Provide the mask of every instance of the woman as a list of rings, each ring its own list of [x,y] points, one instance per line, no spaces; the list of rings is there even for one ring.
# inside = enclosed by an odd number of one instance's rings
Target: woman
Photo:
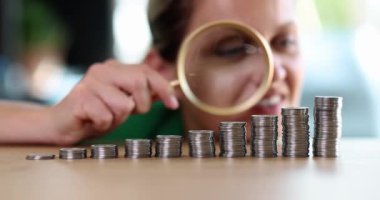
[[[5,111],[1,113],[5,126],[0,136],[0,141],[13,143],[43,143],[63,145],[71,145],[88,138],[102,135],[120,125],[132,114],[141,114],[151,110],[152,102],[151,94],[155,93],[162,102],[166,109],[160,109],[161,105],[155,105],[150,116],[154,118],[152,123],[149,119],[145,124],[141,124],[142,116],[131,117],[126,123],[109,135],[108,139],[120,139],[128,137],[152,137],[156,134],[168,130],[173,131],[169,134],[182,134],[181,127],[172,128],[170,121],[176,118],[176,112],[167,114],[167,109],[173,110],[180,108],[181,117],[184,130],[195,129],[209,129],[216,130],[220,121],[229,120],[249,121],[250,115],[255,114],[280,114],[281,107],[298,104],[302,82],[302,69],[300,65],[297,29],[295,14],[295,2],[291,0],[277,0],[267,1],[255,0],[239,1],[211,0],[180,1],[168,0],[152,0],[149,5],[149,20],[153,36],[153,45],[142,64],[137,66],[128,66],[112,60],[92,65],[85,76],[63,101],[52,107],[44,107],[34,106],[23,108],[19,105],[3,105]],[[175,59],[181,42],[188,34],[200,26],[209,22],[222,19],[235,20],[246,24],[258,30],[270,44],[274,57],[275,73],[273,83],[261,102],[249,110],[236,116],[222,117],[207,114],[194,107],[182,94],[171,87],[169,81],[175,79],[176,75]],[[139,126],[147,129],[138,133],[130,133],[130,126]],[[21,124],[32,122],[34,127]],[[154,126],[170,127],[168,129],[152,127]]]

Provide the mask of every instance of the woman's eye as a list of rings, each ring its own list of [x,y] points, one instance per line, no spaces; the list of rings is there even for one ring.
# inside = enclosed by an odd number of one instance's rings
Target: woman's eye
[[[217,48],[215,49],[215,53],[217,56],[226,57],[230,57],[240,55],[245,52],[245,49],[244,45],[239,46],[229,47]]]
[[[294,53],[298,51],[298,44],[297,40],[293,37],[280,37],[282,38],[278,38],[272,41],[272,48],[276,51],[287,53]]]
[[[243,39],[238,37],[237,38],[233,37],[235,38],[228,38],[217,43],[214,49],[214,53],[216,56],[225,57],[233,57],[243,55],[246,51],[246,45]]]

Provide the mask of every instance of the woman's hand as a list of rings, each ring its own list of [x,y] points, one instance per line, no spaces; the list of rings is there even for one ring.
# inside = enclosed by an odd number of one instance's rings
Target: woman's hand
[[[144,113],[150,110],[152,99],[152,94],[156,94],[163,102],[166,107],[172,109],[177,109],[179,105],[173,89],[168,81],[157,72],[145,65],[125,65],[113,60],[92,65],[84,77],[60,103],[48,109],[51,127],[55,144],[66,145],[74,144],[85,138],[101,135],[110,130],[121,123],[134,113]]]

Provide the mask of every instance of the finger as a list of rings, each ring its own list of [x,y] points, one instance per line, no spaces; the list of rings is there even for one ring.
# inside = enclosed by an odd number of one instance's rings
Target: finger
[[[108,85],[99,81],[95,80],[91,80],[87,81],[90,82],[92,91],[97,97],[101,99],[101,100],[113,114],[113,125],[122,123],[132,112],[135,108],[135,105],[133,101],[130,97],[128,97],[126,93],[112,85]]]
[[[163,102],[165,106],[171,109],[176,109],[180,106],[179,105],[177,98],[175,95],[173,87],[171,86],[169,81],[156,72],[152,70],[146,70],[145,72],[147,75],[148,80],[148,84],[152,91],[158,95],[159,97]]]
[[[87,119],[92,122],[92,126],[95,130],[96,131],[100,132],[104,132],[110,129],[112,125],[113,119],[113,115],[112,113],[102,101],[94,95],[93,94],[93,98],[88,101],[84,104],[83,105],[83,109],[85,113]]]
[[[144,66],[140,65],[141,66],[128,67],[116,62],[112,61],[108,61],[105,65],[95,65],[90,69],[92,74],[100,80],[102,80],[106,82],[110,82],[114,85],[120,88],[134,97],[136,105],[136,111],[142,112],[147,110],[146,106],[151,104],[146,102],[153,100],[152,99],[150,90],[153,90],[163,101],[166,107],[173,109],[178,108],[179,104],[177,98],[175,97],[173,89],[168,81],[155,71]],[[127,77],[119,75],[124,74],[128,75]],[[143,89],[146,87],[147,89]]]
[[[152,99],[150,90],[148,86],[148,81],[146,75],[146,74],[141,71],[137,71],[139,72],[135,72],[135,75],[129,79],[128,88],[124,89],[128,92],[130,92],[136,105],[136,110],[135,108],[136,113],[145,113],[150,110]]]
[[[156,72],[150,69],[143,66],[136,66],[127,68],[115,67],[121,69],[120,74],[128,74],[129,79],[122,76],[114,76],[113,79],[110,79],[113,84],[122,89],[126,92],[131,94],[134,97],[137,109],[140,113],[147,110],[146,105],[150,105],[152,100],[152,93],[156,93],[163,101],[166,107],[173,109],[178,108],[178,102],[175,96],[172,88],[169,82]]]
[[[104,64],[100,65],[94,65],[91,69],[91,73],[93,78],[102,82],[106,84],[111,84],[119,88],[126,93],[133,97],[133,99],[135,102],[135,113],[143,113],[147,112],[150,108],[152,100],[146,76],[143,66],[127,66],[117,62],[114,60],[107,60]]]
[[[112,124],[112,128],[115,128],[116,127],[125,121],[136,109],[134,109],[136,106],[135,102],[132,97],[128,96],[127,97],[127,98],[125,102],[123,103],[125,103],[127,107],[131,108],[128,114],[124,115],[119,121],[115,121],[113,125]]]

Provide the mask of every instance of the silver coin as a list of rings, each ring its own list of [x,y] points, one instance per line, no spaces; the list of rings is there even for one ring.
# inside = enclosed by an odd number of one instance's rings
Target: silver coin
[[[166,139],[171,140],[169,139],[178,140],[182,140],[182,136],[178,135],[158,135],[157,134],[156,139]]]
[[[342,97],[334,96],[316,96],[314,99],[315,102],[318,103],[339,103],[341,104],[343,100],[343,98]]]
[[[27,160],[50,160],[55,158],[55,155],[54,154],[44,153],[30,153],[32,154],[28,154],[26,157]]]
[[[281,114],[283,117],[286,116],[290,115],[295,116],[304,116],[308,115],[308,109],[309,111],[308,107],[285,107],[287,108],[282,108],[281,110]]]
[[[333,152],[328,152],[324,153],[315,151],[313,151],[313,155],[316,157],[338,157],[340,156],[339,151]]]
[[[221,157],[232,158],[241,157],[245,157],[246,153],[246,151],[226,151],[228,152],[222,151],[220,154]]]
[[[236,126],[234,127],[238,126],[239,127],[246,126],[246,122],[236,121],[228,121],[226,122],[220,122],[220,127],[232,127]]]
[[[268,153],[264,153],[254,152],[251,154],[253,157],[266,158],[268,158],[273,157],[273,158],[277,157],[277,154],[271,153],[272,152]]]

